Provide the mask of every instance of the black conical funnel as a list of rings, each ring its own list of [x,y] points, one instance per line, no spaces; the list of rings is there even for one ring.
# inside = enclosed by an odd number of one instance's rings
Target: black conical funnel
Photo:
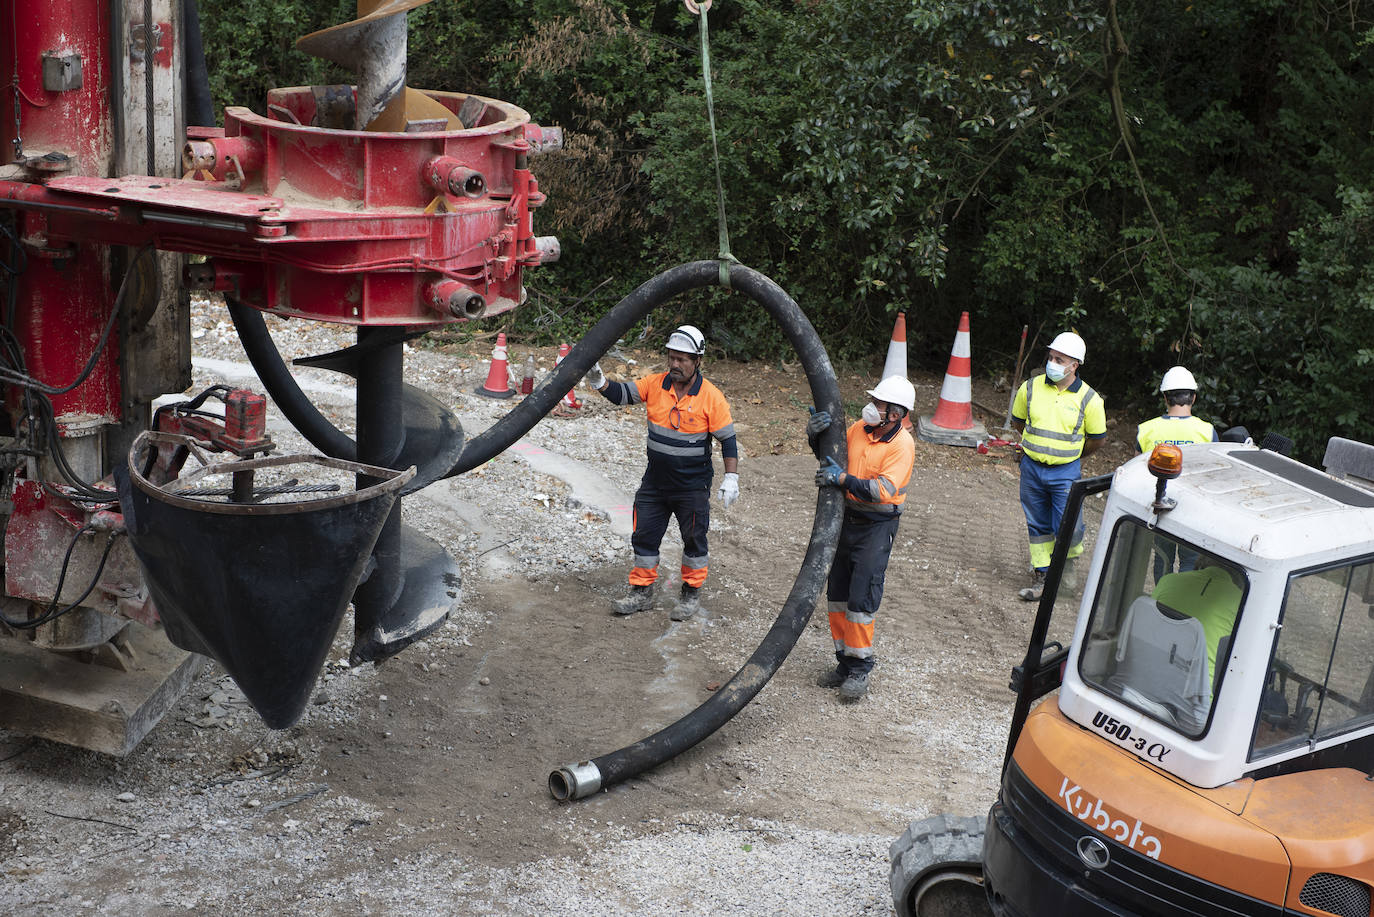
[[[129,539],[172,643],[211,656],[230,674],[269,728],[284,728],[298,721],[380,530],[400,490],[414,474],[318,456],[285,456],[208,466],[167,486],[182,487],[214,475],[313,465],[349,475],[366,474],[382,481],[372,486],[319,500],[264,503],[231,503],[175,493],[150,483],[139,470],[150,441],[165,439],[184,442],[184,438],[144,432],[133,444],[128,469],[119,469],[116,476]]]

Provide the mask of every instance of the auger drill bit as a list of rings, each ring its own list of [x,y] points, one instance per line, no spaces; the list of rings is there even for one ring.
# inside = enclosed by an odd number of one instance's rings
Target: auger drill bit
[[[357,346],[307,362],[352,374],[357,380],[357,454],[379,467],[415,466],[426,471],[411,491],[435,481],[463,449],[462,426],[440,402],[402,381],[403,333],[380,327],[359,327]],[[349,657],[353,663],[383,660],[441,626],[458,600],[459,569],[440,544],[403,525],[397,500],[373,547],[370,567],[354,593],[355,642]],[[296,42],[302,52],[332,61],[358,74],[353,124],[355,130],[398,132],[418,130],[460,130],[465,126],[447,107],[425,94],[405,87],[407,68],[407,12],[431,0],[358,0],[356,20],[307,35]],[[371,479],[359,478],[360,487],[372,484]]]
[[[357,19],[306,35],[297,41],[297,48],[308,55],[326,59],[358,74],[354,128],[358,130],[383,131],[405,131],[413,124],[434,124],[440,130],[460,129],[462,125],[446,107],[424,94],[405,86],[407,67],[407,12],[432,0],[357,0]]]

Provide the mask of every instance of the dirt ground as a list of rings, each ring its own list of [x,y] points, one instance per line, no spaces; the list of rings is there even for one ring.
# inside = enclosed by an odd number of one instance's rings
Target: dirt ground
[[[728,680],[768,630],[795,578],[815,510],[814,461],[804,450],[805,377],[787,366],[712,362],[706,372],[730,397],[743,447],[741,501],[729,511],[714,509],[706,616],[676,625],[660,610],[623,619],[607,615],[609,599],[622,593],[629,551],[589,553],[582,563],[465,569],[463,609],[442,631],[378,667],[347,668],[347,640],[337,642],[313,703],[299,724],[278,732],[265,729],[213,665],[133,754],[121,760],[0,730],[0,912],[8,914],[783,914],[890,914],[886,847],[912,819],[935,813],[982,814],[993,800],[1011,702],[1007,674],[1021,656],[1034,606],[1016,599],[1027,567],[1015,465],[1005,449],[977,450],[918,443],[916,470],[891,562],[877,632],[879,661],[869,698],[849,706],[811,680],[833,660],[823,612],[814,616],[795,649],[757,699],[718,732],[664,766],[578,802],[557,803],[546,788],[550,771],[633,743],[686,714]],[[548,419],[538,428],[555,443],[595,420],[620,437],[598,446],[618,470],[611,477],[631,489],[642,465],[643,417],[600,403],[581,416]],[[973,401],[990,430],[1000,427],[1010,392],[977,378]],[[1087,471],[1105,471],[1129,456],[1132,418],[1113,423],[1111,441]],[[933,411],[942,377],[914,374],[920,413]],[[859,403],[873,376],[850,368],[840,378],[847,402]],[[427,364],[449,362],[480,374],[479,353],[425,353]],[[644,353],[636,365],[607,367],[642,372],[655,358]],[[451,553],[483,547],[454,535]],[[676,548],[664,545],[665,570],[675,570]]]

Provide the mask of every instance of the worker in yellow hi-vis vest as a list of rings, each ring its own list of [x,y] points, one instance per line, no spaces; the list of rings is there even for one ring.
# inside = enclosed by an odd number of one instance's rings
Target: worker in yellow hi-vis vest
[[[1192,410],[1197,394],[1197,384],[1191,372],[1183,366],[1174,366],[1164,374],[1159,389],[1166,402],[1166,412],[1139,425],[1137,432],[1138,449],[1147,455],[1160,443],[1180,445],[1218,441],[1217,434],[1212,424],[1194,416]]]
[[[1012,406],[1012,427],[1021,435],[1020,500],[1027,524],[1033,583],[1018,592],[1022,600],[1039,601],[1070,487],[1081,475],[1081,459],[1098,449],[1106,436],[1105,405],[1100,395],[1077,376],[1086,354],[1085,342],[1076,332],[1060,333],[1049,345],[1044,374],[1035,374],[1019,388]],[[1067,557],[1072,558],[1082,554],[1083,524],[1078,518]]]
[[[1166,402],[1166,412],[1139,425],[1137,431],[1137,447],[1148,456],[1158,444],[1183,445],[1218,441],[1218,435],[1213,425],[1193,415],[1192,410],[1197,394],[1197,383],[1191,372],[1183,366],[1173,366],[1163,375],[1159,389]],[[1156,544],[1153,565],[1156,581],[1173,570],[1186,571],[1194,569],[1198,553],[1178,546],[1170,539],[1162,539]]]

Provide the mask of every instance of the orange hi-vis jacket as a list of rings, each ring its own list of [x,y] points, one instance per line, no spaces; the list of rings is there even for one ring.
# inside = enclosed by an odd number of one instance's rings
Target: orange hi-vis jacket
[[[887,517],[898,514],[905,500],[914,465],[914,441],[910,433],[899,425],[882,437],[867,432],[863,421],[857,421],[847,429],[848,462],[846,488],[846,507],[870,516]]]
[[[680,400],[675,394],[669,373],[664,372],[645,377],[634,383],[611,382],[601,394],[616,404],[645,403],[647,410],[647,465],[644,480],[666,491],[709,489],[713,475],[711,460],[711,439],[720,440],[723,458],[738,457],[738,446],[729,405],[721,391],[698,372]]]

